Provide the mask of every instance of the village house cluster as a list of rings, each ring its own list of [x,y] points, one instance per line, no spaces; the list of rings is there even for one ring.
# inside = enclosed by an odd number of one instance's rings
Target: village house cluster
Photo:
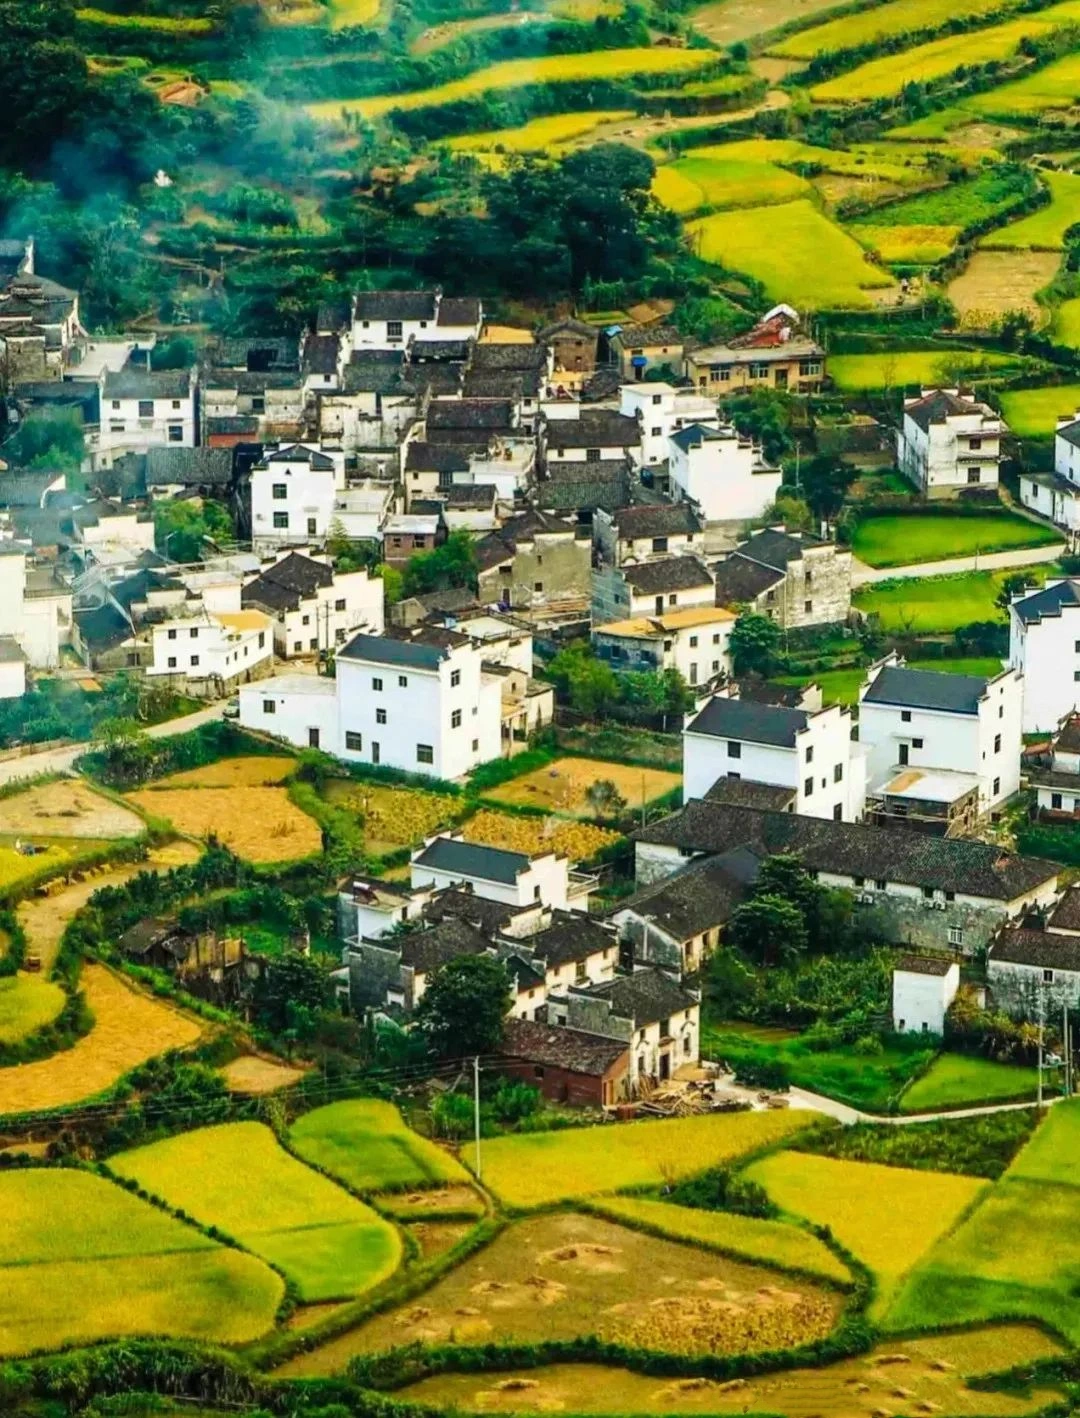
[[[1024,768],[1046,814],[1080,815],[1080,581],[1056,579],[1013,599],[1009,664],[988,677],[914,669],[893,653],[865,671],[857,712],[824,704],[818,686],[776,693],[732,676],[731,638],[739,613],[752,609],[790,633],[851,622],[852,555],[826,534],[790,530],[772,516],[782,471],[720,413],[719,396],[755,387],[811,392],[827,378],[827,358],[790,306],[775,307],[746,335],[702,349],[660,324],[600,328],[571,318],[507,341],[488,328],[481,302],[433,290],[368,292],[318,312],[304,336],[218,339],[192,369],[156,369],[153,339],[92,339],[80,324],[77,295],[35,274],[32,242],[0,246],[0,336],[13,422],[50,412],[80,424],[86,453],[76,490],[62,473],[0,466],[0,698],[21,696],[31,675],[72,654],[92,671],[128,670],[196,697],[229,697],[242,726],[355,763],[450,780],[521,748],[555,716],[553,687],[534,676],[534,655],[582,637],[614,672],[677,670],[696,698],[683,727],[683,807],[634,833],[636,890],[603,918],[587,914],[596,879],[554,851],[532,856],[440,833],[412,854],[407,883],[350,877],[339,890],[340,992],[354,1010],[408,1018],[440,964],[462,955],[488,953],[505,961],[515,994],[505,1052],[553,1095],[607,1105],[699,1058],[699,971],[770,854],[794,852],[821,882],[849,890],[880,938],[909,951],[895,977],[896,1028],[938,1031],[957,984],[956,959],[988,950],[990,981],[1008,1007],[1026,1011],[1039,988],[1080,1002],[1080,911],[1052,863],[1017,856],[977,835],[1020,786],[1025,733],[1053,736],[1050,750]],[[928,498],[996,486],[1005,424],[957,390],[936,389],[906,402],[896,443],[899,467]],[[399,570],[458,531],[474,539],[478,587],[409,595],[387,609],[378,563]],[[227,508],[237,537],[184,562],[154,536],[154,507],[181,502]],[[1071,527],[1080,418],[1059,429],[1058,472],[1024,486],[1024,501]]]

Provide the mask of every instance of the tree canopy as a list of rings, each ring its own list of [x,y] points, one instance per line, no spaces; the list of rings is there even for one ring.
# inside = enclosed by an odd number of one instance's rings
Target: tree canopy
[[[501,1040],[504,1020],[512,1004],[509,976],[503,963],[492,955],[459,956],[438,968],[431,977],[415,1012],[415,1022],[428,1041],[431,1050],[439,1056],[456,1058],[492,1052]]]

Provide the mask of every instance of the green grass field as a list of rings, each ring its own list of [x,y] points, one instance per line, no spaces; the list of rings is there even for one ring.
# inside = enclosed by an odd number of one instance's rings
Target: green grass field
[[[853,606],[869,614],[877,614],[884,630],[906,633],[948,633],[974,621],[1004,620],[1003,612],[994,604],[1006,573],[978,571],[954,575],[896,580],[857,590],[852,597]]]
[[[1073,349],[1080,348],[1080,296],[1064,300],[1057,308],[1054,314],[1050,337],[1054,342]]]
[[[695,155],[691,152],[673,163],[659,167],[653,181],[653,194],[662,204],[683,215],[707,208],[737,208],[787,202],[806,195],[812,190],[805,179],[772,164]]]
[[[1065,232],[1080,220],[1080,177],[1071,173],[1046,171],[1040,175],[1049,188],[1052,196],[1050,204],[983,237],[978,244],[986,249],[1027,249],[1056,251],[1063,249]]]
[[[1072,415],[1080,406],[1080,384],[1061,384],[1052,386],[1002,392],[1001,401],[1003,414],[1015,435],[1022,438],[1051,439],[1055,431],[1057,415],[1064,414]]]
[[[1007,513],[990,513],[971,517],[885,515],[866,518],[857,525],[851,548],[860,560],[876,568],[885,568],[1009,550],[1040,547],[1061,541],[1060,534],[1053,529]]]
[[[19,974],[0,978],[0,1044],[12,1044],[21,1041],[54,1021],[64,1007],[67,995],[59,985],[38,975]]]
[[[687,225],[691,246],[704,261],[717,262],[732,270],[743,271],[762,282],[770,298],[783,299],[812,309],[870,308],[874,303],[867,291],[892,287],[891,277],[872,264],[856,241],[826,218],[808,199],[788,203],[713,215]]]
[[[284,1152],[269,1129],[258,1123],[235,1123],[195,1130],[111,1158],[109,1168],[207,1225],[214,1225],[248,1249],[277,1266],[296,1283],[303,1299],[313,1301],[355,1296],[379,1283],[396,1269],[402,1252],[396,1231],[368,1207]]]
[[[220,1245],[108,1181],[84,1172],[36,1168],[0,1174],[0,1354],[10,1355],[115,1337],[157,1335],[230,1343],[250,1341],[270,1329],[284,1289],[281,1279],[259,1260]]]
[[[371,1099],[351,1099],[321,1107],[301,1117],[292,1127],[288,1138],[297,1154],[333,1175],[357,1192],[368,1192],[467,1181],[469,1175],[453,1155],[407,1128],[397,1108],[392,1103]]]
[[[829,1227],[836,1239],[873,1271],[878,1288],[870,1310],[871,1318],[881,1318],[902,1279],[988,1187],[982,1179],[841,1160],[796,1152],[778,1152],[748,1167],[746,1176],[764,1186],[777,1205],[816,1224]]]
[[[854,391],[929,385],[942,382],[962,381],[981,376],[984,371],[1022,367],[1025,362],[1022,356],[951,348],[850,354],[830,354],[827,371],[840,389]]]
[[[901,1098],[901,1111],[911,1113],[1013,1101],[1034,1097],[1037,1089],[1037,1073],[1035,1069],[956,1054],[947,1053],[939,1056],[927,1071],[907,1088]]]
[[[684,1240],[746,1260],[766,1263],[844,1284],[850,1280],[849,1270],[814,1234],[790,1224],[715,1211],[697,1210],[643,1197],[618,1197],[594,1204],[593,1208],[613,1220],[639,1224],[673,1238]]]
[[[1031,118],[1053,109],[1066,109],[1072,107],[1080,90],[1080,54],[1072,53],[1027,76],[964,99],[963,109],[970,114],[1006,119]]]
[[[873,43],[887,37],[932,31],[947,26],[951,20],[986,13],[988,0],[891,0],[891,2],[853,13],[790,35],[770,46],[770,52],[783,57],[809,60],[820,54],[835,53]]]
[[[369,119],[377,118],[395,109],[412,109],[446,104],[488,92],[535,84],[610,79],[628,79],[634,76],[670,72],[674,75],[691,72],[715,61],[715,53],[709,50],[642,47],[509,60],[475,71],[464,78],[432,88],[357,99],[338,99],[307,105],[307,111],[318,120],[335,121],[344,113],[357,113]]]
[[[991,218],[1017,195],[1014,175],[992,168],[969,179],[907,197],[899,201],[875,208],[870,219],[874,227],[940,228],[958,230]]]
[[[795,1111],[702,1116],[505,1136],[486,1141],[483,1146],[483,1181],[509,1206],[527,1208],[628,1189],[657,1185],[671,1178],[685,1177],[729,1162],[808,1125],[808,1114]]]

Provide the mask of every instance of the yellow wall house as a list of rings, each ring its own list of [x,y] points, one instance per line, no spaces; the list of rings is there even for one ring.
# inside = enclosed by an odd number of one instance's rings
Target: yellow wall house
[[[730,675],[731,667],[728,647],[735,616],[731,611],[713,605],[674,610],[657,616],[640,616],[595,626],[591,635],[596,653],[616,670],[678,670],[689,685],[703,685],[722,675]]]
[[[746,334],[732,338],[729,342],[700,348],[686,354],[686,372],[696,388],[718,395],[739,390],[767,387],[806,393],[820,389],[826,374],[826,355],[824,349],[800,329],[798,313],[788,306],[780,305],[769,312]]]

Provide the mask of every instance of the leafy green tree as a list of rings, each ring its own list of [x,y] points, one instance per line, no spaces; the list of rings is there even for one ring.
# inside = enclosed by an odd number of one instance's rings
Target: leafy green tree
[[[203,559],[206,541],[232,541],[234,534],[233,524],[227,511],[221,503],[206,499],[200,502],[192,500],[163,501],[154,503],[153,513],[157,548],[176,562],[193,562]]]
[[[269,959],[253,993],[253,1014],[257,1023],[278,1035],[291,1033],[298,1037],[310,1037],[314,1016],[331,1004],[333,997],[333,984],[326,970],[314,957],[291,950],[279,957]]]
[[[430,1049],[441,1057],[459,1057],[493,1052],[501,1041],[504,1021],[513,1001],[506,966],[492,955],[460,956],[437,969],[430,979],[415,1012],[415,1024],[427,1039]]]
[[[626,799],[619,791],[616,784],[611,779],[600,779],[591,783],[586,790],[585,798],[596,817],[616,818],[626,808]]]
[[[735,675],[754,674],[768,675],[774,667],[780,640],[780,629],[771,618],[752,611],[745,611],[737,617],[732,629],[729,644]]]
[[[584,642],[576,642],[557,653],[548,666],[548,676],[555,684],[561,698],[569,702],[572,708],[585,715],[596,715],[604,706],[617,702],[619,697],[619,680],[610,666],[595,658]]]
[[[384,563],[378,563],[374,569],[374,574],[382,578],[384,589],[384,598],[387,608],[396,604],[403,598],[403,576],[401,571]]]
[[[805,951],[807,946],[807,930],[802,914],[796,906],[781,896],[765,894],[743,903],[733,912],[727,928],[727,942],[756,965],[767,968],[792,961]]]
[[[800,470],[800,489],[807,503],[818,519],[833,519],[842,507],[848,491],[858,472],[854,466],[833,455],[821,454],[804,461]]]
[[[754,896],[778,897],[787,901],[799,911],[805,929],[808,948],[813,952],[840,952],[850,944],[853,908],[850,892],[831,889],[818,882],[806,869],[796,854],[777,854],[764,858],[754,888]]]
[[[75,8],[73,0],[1,0],[0,5],[0,88],[5,98],[5,121],[0,127],[0,165],[30,169],[49,156],[54,144],[76,123],[90,91],[87,61],[75,42]]]
[[[466,530],[452,532],[443,545],[430,552],[416,554],[409,559],[402,574],[402,593],[405,597],[458,587],[475,588],[477,583],[477,567],[474,541]]]
[[[83,426],[77,416],[63,410],[52,412],[35,412],[25,419],[11,438],[0,448],[4,461],[16,467],[74,473],[80,470],[84,456],[84,439]]]
[[[117,717],[103,720],[97,727],[97,747],[104,757],[108,778],[113,782],[128,784],[140,782],[149,773],[154,757],[154,745],[140,724],[133,718]]]
[[[1004,577],[995,600],[995,605],[1001,609],[1007,611],[1013,598],[1036,584],[1035,578],[1029,573],[1021,572],[1015,572]]]

